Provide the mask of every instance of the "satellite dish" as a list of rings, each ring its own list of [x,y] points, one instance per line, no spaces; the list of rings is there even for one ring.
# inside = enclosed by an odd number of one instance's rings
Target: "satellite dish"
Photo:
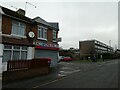
[[[34,38],[35,36],[34,32],[30,31],[28,34],[30,38]]]

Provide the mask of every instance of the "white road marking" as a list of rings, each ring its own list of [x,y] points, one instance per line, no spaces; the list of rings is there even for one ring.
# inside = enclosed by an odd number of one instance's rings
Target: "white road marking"
[[[57,79],[43,84],[33,87],[33,88],[37,88],[41,86],[47,85],[53,83],[64,79],[68,77],[70,77],[62,74],[58,75],[61,76],[59,75],[63,76]],[[74,73],[77,72],[82,71],[80,70],[77,70],[73,71]],[[71,74],[72,74],[72,73],[71,72]],[[70,75],[70,74],[69,73],[69,75]]]

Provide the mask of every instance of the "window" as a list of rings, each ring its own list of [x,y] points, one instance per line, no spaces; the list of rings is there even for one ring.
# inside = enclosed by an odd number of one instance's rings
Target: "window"
[[[47,40],[47,28],[46,28],[42,26],[38,26],[38,39]]]
[[[7,62],[9,60],[14,60],[27,59],[27,46],[14,46],[8,45],[4,45],[3,58],[3,62]]]
[[[25,36],[25,29],[26,27],[24,23],[16,21],[12,21],[12,34],[14,35]]]
[[[95,40],[95,44],[97,44],[99,42]]]
[[[57,34],[55,30],[53,30],[53,41],[56,41],[57,39]]]
[[[98,48],[97,44],[96,46],[95,44],[95,48]]]

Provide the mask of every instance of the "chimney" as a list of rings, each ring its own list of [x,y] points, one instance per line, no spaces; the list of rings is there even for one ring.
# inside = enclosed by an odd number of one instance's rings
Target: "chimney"
[[[16,11],[17,13],[22,15],[25,16],[25,10],[24,10],[20,8],[21,9],[19,9]]]

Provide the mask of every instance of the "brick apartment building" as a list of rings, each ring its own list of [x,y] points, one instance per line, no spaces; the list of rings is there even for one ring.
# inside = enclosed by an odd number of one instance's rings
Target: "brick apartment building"
[[[0,48],[1,49],[0,56],[0,60],[2,61],[3,71],[7,69],[7,61],[10,60],[24,60],[36,58],[41,57],[47,57],[52,59],[52,63],[51,66],[57,66],[58,57],[58,53],[59,47],[57,41],[58,30],[59,31],[58,27],[58,23],[49,23],[46,25],[47,22],[44,20],[40,18],[42,20],[38,21],[40,20],[37,21],[37,18],[33,19],[31,19],[25,16],[25,11],[21,9],[17,10],[18,11],[13,11],[7,8],[0,6],[0,35],[1,39]],[[52,57],[54,50],[56,56]],[[42,50],[38,52],[37,49]],[[49,53],[48,53],[47,51],[49,51]],[[44,23],[45,21],[46,23]],[[47,55],[49,54],[49,56]]]
[[[79,41],[80,57],[83,59],[88,59],[88,57],[92,57],[95,56],[97,58],[101,58],[103,53],[113,53],[113,48],[112,47],[105,44],[99,41],[95,40],[87,40],[85,41]]]

